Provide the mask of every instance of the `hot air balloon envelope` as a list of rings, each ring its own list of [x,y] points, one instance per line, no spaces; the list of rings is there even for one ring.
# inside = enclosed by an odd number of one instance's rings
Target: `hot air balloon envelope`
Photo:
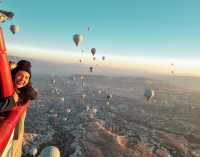
[[[54,146],[50,146],[45,148],[41,151],[40,157],[60,157],[60,152],[58,148]]]
[[[94,56],[96,54],[96,50],[97,49],[93,48],[91,50],[92,55]]]
[[[151,88],[146,88],[144,91],[144,95],[147,100],[149,100],[155,96],[155,94],[154,90],[150,89]]]
[[[75,34],[73,37],[73,40],[76,46],[78,46],[82,43],[84,38],[83,37],[83,36],[79,34]]]
[[[20,27],[16,25],[12,25],[11,24],[10,29],[13,34],[20,32]]]

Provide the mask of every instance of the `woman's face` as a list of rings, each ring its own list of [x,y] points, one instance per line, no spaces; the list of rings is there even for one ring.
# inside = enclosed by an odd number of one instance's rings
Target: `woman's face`
[[[24,71],[18,71],[15,76],[15,86],[16,88],[20,88],[25,87],[28,83],[30,78],[30,74],[28,72]]]

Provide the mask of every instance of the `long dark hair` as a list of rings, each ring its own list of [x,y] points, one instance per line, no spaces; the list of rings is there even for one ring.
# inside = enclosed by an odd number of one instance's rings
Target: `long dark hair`
[[[31,78],[30,76],[28,84],[24,87],[17,89],[19,91],[18,96],[19,94],[19,104],[22,105],[26,103],[30,100],[34,100],[37,96],[37,91],[32,87]],[[13,82],[15,82],[15,75],[16,75],[18,71],[21,71],[17,68],[16,68],[12,70],[11,73]]]
[[[19,104],[24,104],[30,100],[34,100],[35,99],[37,95],[37,91],[33,88],[31,83],[29,82],[26,86],[19,89],[20,91],[19,95],[20,101],[19,99]]]

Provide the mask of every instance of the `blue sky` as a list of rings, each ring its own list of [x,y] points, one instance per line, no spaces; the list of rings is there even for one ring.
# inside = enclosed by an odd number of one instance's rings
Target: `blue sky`
[[[33,47],[50,48],[48,49],[55,48],[64,50],[77,50],[72,41],[72,37],[74,33],[78,33],[83,34],[87,41],[79,48],[81,49],[87,49],[94,47],[111,55],[129,56],[159,57],[163,58],[167,57],[172,58],[195,58],[200,57],[200,0],[75,0],[17,0],[4,0],[4,3],[0,4],[2,9],[6,9],[15,12],[15,18],[10,22],[2,25],[6,31],[5,35],[8,42],[14,44],[28,45]],[[22,31],[14,36],[8,31],[9,25],[14,23],[21,27]],[[91,32],[87,31],[87,26],[91,27]]]

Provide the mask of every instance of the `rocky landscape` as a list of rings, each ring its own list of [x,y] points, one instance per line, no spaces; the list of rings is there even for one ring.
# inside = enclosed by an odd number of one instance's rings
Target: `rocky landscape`
[[[200,157],[200,123],[199,119],[200,115],[200,93],[197,91],[187,90],[170,84],[164,81],[139,77],[115,77],[92,75],[80,76],[82,75],[64,76],[42,75],[35,75],[33,81],[34,86],[38,89],[39,94],[38,99],[33,102],[27,114],[25,125],[25,137],[23,149],[24,157],[29,156],[29,153],[32,148],[37,148],[39,152],[46,146],[53,145],[60,149],[62,157],[157,157]],[[146,86],[153,88],[155,92],[155,97],[148,101],[144,98],[143,93]],[[112,95],[109,99],[107,95]]]

